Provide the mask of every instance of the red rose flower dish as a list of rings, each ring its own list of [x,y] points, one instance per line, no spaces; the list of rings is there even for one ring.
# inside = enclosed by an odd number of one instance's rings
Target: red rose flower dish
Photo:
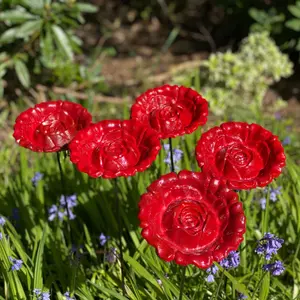
[[[88,126],[91,122],[92,118],[89,112],[79,104],[67,101],[57,100],[59,101],[51,101],[40,103],[31,108],[28,109],[20,114],[17,118],[15,123],[13,136],[19,145],[36,152],[56,152],[65,149],[78,131]]]
[[[237,193],[228,189],[225,184],[212,178],[207,178],[206,173],[194,172],[183,170],[179,174],[171,173],[164,175],[154,182],[147,188],[148,192],[142,195],[139,205],[139,216],[142,235],[148,243],[155,247],[159,257],[166,261],[175,260],[176,264],[184,265],[193,264],[200,268],[206,269],[212,265],[214,261],[219,261],[226,257],[230,251],[236,250],[242,241],[245,230],[245,217],[241,202],[239,202]]]
[[[151,127],[160,133],[161,139],[170,138],[191,133],[197,129],[200,125],[204,125],[207,121],[208,109],[208,103],[202,96],[192,89],[181,86],[177,86],[163,85],[163,86],[148,90],[137,98],[131,109],[131,118],[139,121]]]
[[[159,136],[156,131],[133,120],[105,120],[92,125],[79,132],[73,140],[69,147],[70,151],[70,158],[80,171],[86,173],[92,177],[114,178],[120,176],[131,176],[138,172],[143,171],[149,167],[155,159],[161,148]]]
[[[285,164],[285,157],[284,150],[277,136],[274,136],[271,132],[256,124],[249,124],[242,122],[227,122],[218,127],[213,128],[203,134],[197,144],[196,149],[196,157],[199,165],[203,171],[218,179],[226,181],[229,188],[236,189],[251,189],[257,187],[263,187],[269,184],[275,178],[279,176]]]

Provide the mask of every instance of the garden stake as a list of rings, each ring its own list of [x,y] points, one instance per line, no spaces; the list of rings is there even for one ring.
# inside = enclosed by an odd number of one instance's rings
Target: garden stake
[[[179,300],[182,300],[184,287],[185,275],[185,274],[186,266],[182,267],[181,279],[180,290]],[[170,152],[171,166],[171,172],[175,172],[175,168],[174,164],[173,153],[172,140],[170,137],[169,139]]]
[[[115,177],[114,182],[114,188],[116,200],[117,217],[118,229],[118,235],[119,243],[120,255],[121,273],[122,289],[122,293],[124,297],[125,294],[125,287],[124,268],[123,250],[122,243],[122,228],[121,221],[120,204],[118,195],[117,180]]]
[[[179,300],[182,300],[184,287],[185,278],[186,278],[185,274],[186,268],[187,267],[183,266],[182,269],[181,277],[180,290]]]
[[[172,140],[173,139],[169,138],[170,153],[171,165],[171,172],[175,172],[174,162],[173,157]]]

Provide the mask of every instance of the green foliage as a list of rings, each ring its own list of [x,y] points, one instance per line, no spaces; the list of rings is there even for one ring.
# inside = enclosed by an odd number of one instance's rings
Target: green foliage
[[[51,293],[51,299],[64,300],[63,293],[68,291],[78,299],[89,300],[97,299],[166,300],[178,299],[179,294],[181,266],[160,260],[154,250],[141,238],[137,215],[139,198],[149,184],[161,174],[169,172],[169,168],[163,161],[166,154],[163,149],[151,169],[130,178],[119,178],[117,182],[118,195],[121,200],[121,214],[123,226],[122,241],[124,249],[126,297],[122,295],[121,287],[120,264],[118,258],[113,265],[105,260],[105,255],[112,246],[118,248],[118,226],[116,214],[115,193],[112,181],[99,178],[93,179],[77,171],[67,157],[63,162],[67,194],[77,193],[79,203],[75,209],[76,219],[62,222],[48,222],[48,208],[59,201],[61,190],[55,153],[39,154],[25,149],[13,147],[9,139],[2,146],[0,154],[0,195],[1,207],[0,214],[8,218],[6,223],[0,230],[4,234],[0,244],[0,291],[1,299],[35,299],[32,292],[35,287]],[[206,283],[207,272],[192,266],[187,267],[183,300],[204,300],[209,299],[238,300],[237,291],[248,294],[250,299],[295,299],[299,297],[300,281],[299,239],[300,229],[300,167],[295,162],[298,157],[300,142],[294,132],[290,132],[293,143],[286,147],[287,167],[282,176],[272,186],[282,185],[282,193],[276,203],[270,201],[265,211],[261,210],[258,200],[263,194],[261,189],[240,192],[247,219],[247,230],[244,241],[240,248],[241,258],[241,266],[236,269],[223,272],[221,266],[214,283]],[[261,269],[263,262],[255,252],[256,242],[268,230],[286,241],[276,256],[277,260],[283,260],[287,270],[282,276],[276,277],[265,274]],[[185,151],[184,159],[179,164],[180,168],[195,169],[194,146],[202,132],[198,131],[190,135],[174,139],[174,146]],[[282,139],[286,137],[286,128],[290,123],[266,118],[254,120],[271,130]],[[20,271],[11,271],[11,264],[7,256],[23,259],[24,263]],[[44,176],[35,188],[31,183],[31,179],[36,171],[42,172]],[[104,247],[100,246],[98,237],[101,232],[111,237]],[[18,208],[20,218],[16,220],[11,216],[13,208]],[[71,244],[82,245],[77,254],[71,252]],[[71,227],[71,236],[67,223]]]
[[[292,48],[296,50],[296,51],[300,51],[300,40],[298,32],[300,32],[300,1],[296,0],[294,4],[288,5],[288,3],[285,5],[278,5],[274,2],[271,8],[267,9],[261,9],[253,7],[249,9],[249,14],[255,22],[250,28],[255,31],[268,31],[278,42],[283,48]]]
[[[18,0],[16,1],[4,1],[0,2],[0,43],[1,47],[0,54],[0,85],[9,69],[14,70],[21,84],[26,88],[30,87],[31,77],[35,74],[45,76],[45,69],[49,69],[51,74],[56,74],[58,69],[61,69],[74,63],[74,53],[80,52],[81,40],[74,34],[79,25],[84,23],[83,13],[93,13],[97,11],[96,7],[90,4],[86,3],[77,2],[73,0],[54,1],[50,0]]]
[[[283,78],[292,75],[292,65],[287,56],[280,51],[273,41],[269,37],[267,32],[250,34],[248,38],[244,39],[241,44],[239,51],[235,53],[228,51],[224,53],[218,53],[210,55],[209,59],[203,62],[200,72],[201,92],[209,100],[210,109],[214,114],[219,115],[227,114],[232,117],[236,116],[240,118],[240,111],[246,111],[251,112],[256,114],[261,111],[263,98],[269,86]],[[279,102],[273,109],[278,109]]]

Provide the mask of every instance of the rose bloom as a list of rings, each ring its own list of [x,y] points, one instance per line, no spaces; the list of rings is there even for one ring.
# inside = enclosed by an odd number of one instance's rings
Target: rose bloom
[[[148,90],[137,98],[131,109],[131,118],[139,121],[151,127],[160,133],[162,139],[174,137],[194,132],[200,125],[206,124],[208,111],[208,103],[202,96],[192,89],[181,86],[177,86],[163,85],[163,86]]]
[[[57,100],[59,101],[51,101],[40,103],[31,108],[28,109],[20,114],[17,118],[15,123],[13,136],[19,145],[36,152],[56,152],[67,148],[68,145],[78,131],[88,126],[91,122],[92,118],[89,112],[79,104],[67,101]]]
[[[138,172],[143,171],[149,167],[155,159],[161,147],[159,136],[153,129],[133,120],[105,120],[92,125],[79,132],[73,140],[69,147],[70,151],[70,158],[73,163],[77,165],[78,169],[92,177],[114,178],[120,176],[131,176]]]
[[[228,122],[223,124],[219,127],[215,127],[203,134],[197,144],[196,151],[196,157],[199,165],[204,172],[209,172],[214,178],[225,180],[230,188],[237,189],[248,189],[265,186],[271,182],[272,180],[280,175],[282,169],[285,165],[285,157],[284,150],[277,136],[274,136],[271,132],[256,124],[249,124],[242,122]]]
[[[193,264],[200,268],[206,269],[212,265],[214,261],[219,261],[226,257],[231,251],[236,250],[242,241],[245,230],[245,217],[241,202],[239,202],[237,193],[227,188],[225,184],[212,178],[208,178],[204,173],[183,170],[179,174],[171,173],[164,175],[154,182],[147,188],[148,192],[142,195],[139,205],[139,216],[142,235],[148,243],[155,247],[160,258],[166,261],[175,260],[176,264],[184,265]]]

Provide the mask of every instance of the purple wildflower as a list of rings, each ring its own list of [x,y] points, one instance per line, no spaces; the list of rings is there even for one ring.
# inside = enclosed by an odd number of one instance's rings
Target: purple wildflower
[[[74,194],[72,195],[66,196],[66,197],[63,195],[61,195],[60,202],[61,207],[66,207],[66,203],[67,201],[67,206],[69,209],[77,206],[77,198],[76,194]]]
[[[277,200],[277,196],[281,194],[281,192],[282,186],[277,187],[279,188],[271,188],[270,191],[270,199],[272,202],[276,202]],[[268,188],[265,188],[264,192],[265,194],[268,193]]]
[[[281,118],[281,113],[279,112],[275,112],[274,116],[276,120],[281,120],[282,116]]]
[[[181,159],[183,155],[183,151],[175,148],[174,150],[173,148],[173,158],[174,164],[177,164]],[[168,144],[164,144],[164,150],[167,151],[167,156],[164,160],[164,162],[170,166],[171,166],[171,158],[170,145]],[[175,169],[179,169],[178,166],[175,166]]]
[[[39,172],[35,172],[35,173],[32,179],[31,180],[31,181],[34,187],[35,186],[36,186],[39,181],[43,178],[43,174]]]
[[[21,269],[23,262],[22,260],[13,258],[9,256],[9,260],[11,261],[13,265],[11,266],[11,270],[13,271],[17,271]]]
[[[248,297],[242,293],[238,292],[237,294],[238,298],[237,297],[238,300],[247,299]]]
[[[3,216],[0,216],[0,226],[3,226],[5,224],[6,220]]]
[[[218,267],[215,265],[213,265],[213,266],[207,269],[206,270],[207,274],[208,272],[209,274],[206,279],[207,282],[209,283],[214,282],[214,276],[217,272],[218,271]]]
[[[291,144],[291,139],[288,135],[282,142],[282,145],[286,146],[287,145]]]
[[[75,297],[71,297],[69,292],[65,292],[64,295],[65,299],[68,300],[75,300],[76,298]]]
[[[266,198],[264,197],[259,200],[262,211],[263,210],[267,209],[266,208]]]
[[[77,198],[76,194],[72,194],[74,195],[66,196],[66,198],[63,194],[60,199],[60,204],[59,206],[55,205],[52,205],[48,210],[49,217],[48,218],[49,221],[53,221],[57,216],[60,221],[61,221],[66,217],[67,217],[71,220],[75,219],[76,217],[72,210],[73,207],[77,206]]]
[[[238,267],[240,263],[240,256],[238,251],[231,251],[227,257],[220,261],[220,265],[224,268],[226,269],[230,269]]]
[[[37,299],[38,300],[50,300],[50,293],[48,292],[42,292],[41,289],[34,289],[33,292],[36,295]]]
[[[3,238],[3,235],[1,231],[0,234],[0,242]]]
[[[110,248],[106,254],[105,255],[105,260],[110,263],[111,263],[111,264],[116,262],[117,257],[117,253],[116,248]]]
[[[109,236],[105,236],[102,232],[99,237],[100,245],[103,246],[107,243],[107,241],[109,238]]]
[[[260,255],[264,255],[266,260],[270,260],[271,259],[273,254],[277,254],[277,251],[281,248],[283,243],[284,243],[284,240],[277,237],[273,234],[269,233],[265,233],[264,237],[260,240],[259,239],[258,244],[255,250],[256,253]]]
[[[263,268],[264,271],[268,271],[269,272],[273,274],[271,275],[277,276],[281,275],[285,270],[285,268],[282,262],[280,261],[275,261],[274,263],[266,264],[264,264],[262,268]]]

